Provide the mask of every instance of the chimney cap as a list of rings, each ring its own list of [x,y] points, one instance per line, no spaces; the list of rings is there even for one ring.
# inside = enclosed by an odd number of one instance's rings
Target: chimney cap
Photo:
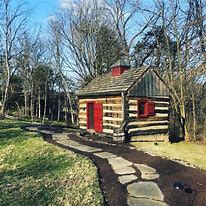
[[[125,61],[126,60],[120,59],[118,61],[111,66],[111,68],[119,66],[130,67],[130,64]]]

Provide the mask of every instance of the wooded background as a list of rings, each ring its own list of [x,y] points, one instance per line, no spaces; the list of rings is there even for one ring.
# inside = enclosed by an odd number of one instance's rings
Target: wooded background
[[[120,58],[126,59],[132,66],[137,68],[143,65],[150,65],[155,67],[167,84],[171,91],[173,113],[172,117],[174,132],[176,129],[175,125],[181,125],[181,134],[188,140],[206,140],[206,32],[206,0],[152,0],[147,2],[136,0],[89,0],[69,1],[69,6],[62,9],[52,17],[48,23],[47,31],[41,29],[41,25],[31,27],[29,20],[33,11],[28,8],[26,2],[22,2],[14,7],[13,0],[0,0],[0,101],[2,114],[8,113],[14,115],[34,119],[39,118],[44,123],[46,118],[59,121],[64,120],[71,124],[75,124],[76,118],[76,95],[78,88],[86,84],[97,76],[110,71],[110,66]]]

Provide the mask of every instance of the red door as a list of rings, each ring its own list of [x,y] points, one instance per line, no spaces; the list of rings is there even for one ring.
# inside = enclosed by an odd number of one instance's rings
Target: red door
[[[103,117],[102,119],[103,115],[103,108],[102,103],[94,103],[94,130],[98,132],[102,132],[103,130]]]

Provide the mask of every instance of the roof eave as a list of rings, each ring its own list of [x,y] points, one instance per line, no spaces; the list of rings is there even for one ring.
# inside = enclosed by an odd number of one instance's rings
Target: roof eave
[[[101,96],[116,95],[121,95],[122,92],[126,92],[124,91],[108,91],[110,92],[105,92],[91,93],[84,93],[80,94],[82,93],[77,94],[78,97],[86,97],[91,96],[89,97],[95,96],[93,97]]]

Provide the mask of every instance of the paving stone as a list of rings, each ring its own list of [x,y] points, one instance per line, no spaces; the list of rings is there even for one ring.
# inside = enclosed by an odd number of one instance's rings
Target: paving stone
[[[109,159],[112,158],[117,157],[117,156],[111,153],[107,152],[103,152],[99,153],[94,153],[94,155],[105,159]]]
[[[111,164],[114,169],[119,168],[126,167],[132,165],[133,163],[121,157],[117,157],[109,159],[108,159],[110,166]]]
[[[144,198],[139,198],[129,197],[128,200],[128,205],[131,206],[167,206],[169,205],[163,202],[153,200]]]
[[[118,179],[121,184],[124,184],[132,181],[137,179],[137,176],[133,175],[122,175],[124,176],[119,176]]]
[[[156,183],[152,182],[140,182],[136,183],[133,183],[127,186],[127,190],[130,195],[130,196],[142,198],[147,198],[162,201],[164,200],[164,197],[162,193]]]
[[[140,171],[142,173],[156,173],[156,169],[155,169],[144,164],[134,164]]]
[[[54,133],[56,134],[53,134],[52,138],[55,140],[65,140],[69,139],[69,138],[66,133],[58,134]]]
[[[26,127],[27,130],[32,131],[36,131],[34,132],[38,131],[38,127]]]
[[[149,174],[141,174],[141,177],[142,179],[151,180],[159,178],[161,176],[158,174],[151,174],[147,173]]]
[[[94,152],[98,152],[102,151],[102,149],[93,147],[88,147],[90,146],[81,145],[83,146],[77,146],[76,149],[86,152],[93,153]]]
[[[45,130],[39,130],[40,133],[49,134],[54,134],[54,132],[53,131]]]
[[[70,139],[66,140],[60,140],[56,141],[58,142],[65,145],[78,150],[86,152],[98,152],[102,151],[102,149],[88,146],[84,145],[83,145],[72,140],[68,140]]]
[[[141,177],[142,179],[151,180],[159,178],[160,175],[156,173],[156,169],[155,169],[144,164],[134,164],[140,171],[141,173]]]
[[[134,168],[128,166],[124,166],[124,167],[113,168],[114,172],[119,175],[121,175],[132,174],[136,172]]]

